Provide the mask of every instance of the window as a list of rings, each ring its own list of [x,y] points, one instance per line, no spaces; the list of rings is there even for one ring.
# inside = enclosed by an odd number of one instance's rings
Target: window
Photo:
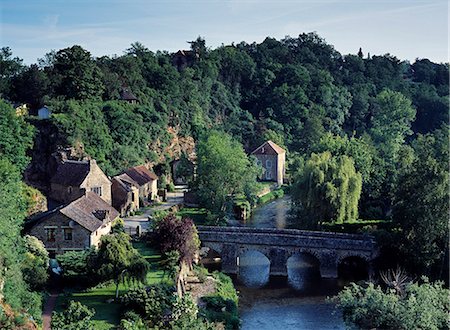
[[[72,228],[64,228],[63,230],[64,240],[72,240],[73,238],[73,234],[72,236],[73,231]]]
[[[55,233],[56,229],[54,228],[45,228],[47,239],[48,242],[54,242],[55,240]]]
[[[265,152],[265,147],[262,147],[261,149],[261,153],[264,154]]]
[[[272,168],[272,161],[269,159],[267,159],[266,162],[266,167],[268,168]]]
[[[102,196],[102,187],[92,187],[91,190],[93,192],[100,196]]]

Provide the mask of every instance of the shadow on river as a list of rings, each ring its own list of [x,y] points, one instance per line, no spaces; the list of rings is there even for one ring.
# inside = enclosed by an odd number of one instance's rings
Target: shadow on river
[[[249,251],[239,257],[239,275],[232,277],[240,296],[240,313],[243,330],[270,330],[274,329],[291,330],[309,330],[346,329],[341,316],[333,304],[326,299],[336,294],[343,284],[337,280],[321,279],[318,266],[314,261],[305,256],[296,256],[289,259],[288,264],[288,277],[279,277],[269,276],[269,260],[259,252]],[[289,195],[261,206],[254,210],[252,217],[244,223],[240,221],[233,221],[228,225],[235,226],[244,226],[260,228],[292,228],[292,222],[289,218],[290,200]]]

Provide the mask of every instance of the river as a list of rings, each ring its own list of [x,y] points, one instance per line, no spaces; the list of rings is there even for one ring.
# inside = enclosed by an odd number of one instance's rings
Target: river
[[[335,307],[327,298],[336,294],[342,286],[340,281],[321,279],[317,264],[306,256],[298,256],[290,258],[288,264],[288,277],[269,277],[269,262],[266,257],[256,251],[250,251],[239,257],[240,272],[238,277],[234,277],[235,286],[240,296],[240,313],[242,324],[241,330],[270,330],[274,329],[287,330],[310,330],[345,329],[344,323],[340,314]],[[257,208],[250,219],[244,223],[234,221],[229,225],[235,225],[263,228],[289,228],[293,226],[288,215],[290,207],[290,198],[287,196],[268,203]]]

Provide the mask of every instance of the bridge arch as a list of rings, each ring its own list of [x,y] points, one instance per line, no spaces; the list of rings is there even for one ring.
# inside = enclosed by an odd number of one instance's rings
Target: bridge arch
[[[220,271],[222,270],[222,256],[220,247],[216,246],[212,247],[203,247],[201,250],[201,255],[200,264],[201,264],[207,268],[208,270],[213,271],[217,270]]]
[[[268,282],[270,274],[271,261],[268,256],[258,249],[246,248],[239,251],[237,263],[238,267],[238,279],[243,282],[246,286],[253,287],[260,287],[264,285]]]

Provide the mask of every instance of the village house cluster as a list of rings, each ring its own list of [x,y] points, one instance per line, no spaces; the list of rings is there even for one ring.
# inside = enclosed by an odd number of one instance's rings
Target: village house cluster
[[[55,173],[50,181],[50,190],[49,197],[55,206],[50,210],[40,214],[29,221],[26,226],[26,231],[41,240],[52,257],[67,251],[83,250],[92,246],[98,247],[101,236],[110,233],[112,224],[121,216],[125,216],[137,210],[140,206],[145,205],[157,198],[157,176],[144,165],[128,168],[121,174],[111,178],[107,177],[94,160],[62,160],[59,164]]]
[[[26,223],[26,231],[41,240],[52,257],[67,251],[83,250],[92,246],[98,247],[101,236],[110,233],[113,223],[120,217],[124,217],[153,201],[158,199],[157,176],[144,165],[137,166],[128,168],[118,175],[109,179],[94,160],[76,160],[62,159],[50,181],[50,191],[48,196],[54,206],[48,211],[40,214]],[[260,180],[276,182],[278,186],[283,184],[285,173],[285,150],[271,141],[266,141],[251,153],[263,170]],[[183,182],[182,178],[175,175],[179,161],[173,161],[174,182]]]

